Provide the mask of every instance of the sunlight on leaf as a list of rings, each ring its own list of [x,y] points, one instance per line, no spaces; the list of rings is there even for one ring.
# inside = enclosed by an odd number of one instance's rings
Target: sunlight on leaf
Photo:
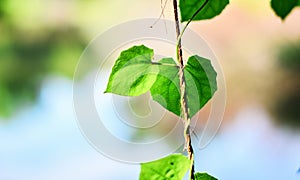
[[[140,46],[134,46],[127,50],[123,51],[119,57],[116,61],[113,67],[105,93],[109,93],[108,92],[126,96],[138,96],[147,92],[152,86],[156,79],[156,76],[158,72],[158,66],[153,66],[151,61],[154,55],[153,49],[150,49],[143,45]]]
[[[150,90],[153,100],[157,102],[165,108],[180,117],[181,112],[179,78],[178,74],[180,69],[172,58],[164,58],[157,63],[151,61],[154,55],[153,50],[142,45],[140,46],[135,46],[127,50],[123,51],[114,64],[105,93],[112,93],[125,96],[138,96]],[[184,77],[186,81],[186,91],[188,108],[190,117],[194,116],[212,97],[217,89],[217,85],[216,78],[217,74],[209,60],[199,56],[195,55],[189,58],[184,70]]]
[[[152,98],[161,105],[168,110],[172,112],[178,116],[180,116],[181,109],[180,104],[180,91],[179,84],[178,67],[174,66],[160,66],[159,69],[159,73],[155,82],[151,88],[151,90],[150,88]],[[175,61],[171,58],[166,58],[159,61],[161,63],[167,63],[176,65]]]
[[[171,155],[166,157],[158,160],[146,163],[142,163],[141,166],[141,171],[140,175],[139,180],[182,180],[184,176],[187,172],[190,166],[190,160],[185,156],[181,154],[173,154]]]

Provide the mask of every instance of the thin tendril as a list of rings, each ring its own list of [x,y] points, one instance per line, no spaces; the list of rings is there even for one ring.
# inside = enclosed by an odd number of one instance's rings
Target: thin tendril
[[[184,27],[179,36],[177,42],[177,49],[181,41],[183,35],[188,26],[198,14],[201,10],[205,7],[209,0],[206,0],[200,7],[193,15],[188,21],[187,23]]]
[[[162,1],[164,0],[161,0],[161,14],[160,15],[157,19],[150,27],[150,28],[154,28],[152,27],[155,26],[162,17],[164,17],[164,11],[166,7],[168,0],[165,1],[164,5],[162,5],[164,3]]]

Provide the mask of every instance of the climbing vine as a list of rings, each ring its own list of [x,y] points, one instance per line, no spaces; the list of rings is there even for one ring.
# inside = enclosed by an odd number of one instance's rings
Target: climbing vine
[[[221,13],[229,3],[229,0],[178,0],[173,0],[174,14],[177,38],[176,53],[176,61],[171,57],[161,59],[157,62],[153,62],[154,50],[143,45],[134,46],[121,52],[112,69],[105,93],[112,93],[124,96],[138,96],[150,91],[153,100],[160,104],[163,107],[181,118],[185,128],[183,133],[185,138],[185,145],[184,150],[188,153],[187,157],[182,154],[173,154],[158,160],[141,164],[140,180],[159,179],[164,179],[181,180],[189,170],[189,179],[194,180],[212,180],[217,179],[205,173],[195,173],[194,162],[194,152],[191,141],[191,136],[190,123],[191,119],[213,96],[217,90],[217,73],[214,69],[210,60],[198,55],[193,55],[185,62],[183,56],[181,40],[187,27],[192,21],[209,19],[213,18]],[[277,15],[283,19],[291,12],[293,8],[300,5],[300,0],[271,0],[271,6]],[[184,28],[180,30],[180,23],[186,22]]]

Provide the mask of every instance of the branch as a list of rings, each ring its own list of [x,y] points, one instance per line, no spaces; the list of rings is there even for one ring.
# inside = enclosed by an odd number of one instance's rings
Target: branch
[[[207,4],[209,0],[206,0],[193,15],[189,20],[181,32],[180,31],[178,12],[178,5],[177,0],[173,0],[174,11],[176,27],[177,41],[176,51],[177,53],[177,59],[179,63],[179,70],[180,88],[180,92],[181,114],[185,128],[184,132],[185,142],[185,149],[186,149],[188,153],[188,157],[191,161],[190,174],[190,180],[194,180],[195,179],[194,174],[194,153],[191,141],[191,137],[190,124],[191,118],[189,115],[189,111],[187,102],[186,91],[186,85],[184,73],[184,64],[182,52],[182,47],[181,40],[184,33],[188,26],[197,15]]]
[[[181,114],[185,128],[184,132],[185,142],[185,149],[187,150],[188,154],[188,158],[191,160],[190,177],[191,180],[194,180],[194,155],[193,148],[191,142],[190,126],[190,122],[191,120],[189,115],[188,108],[186,93],[186,84],[184,76],[184,64],[183,60],[181,43],[180,34],[180,30],[178,14],[178,5],[177,0],[173,0],[174,11],[176,27],[177,38],[178,42],[177,47],[177,59],[179,63],[179,70],[180,90],[180,96],[181,110]]]
[[[177,40],[178,40],[177,45],[177,59],[179,63],[183,68],[184,65],[182,56],[182,52],[181,41],[179,38],[181,33],[180,32],[180,27],[178,13],[177,0],[173,0],[174,13],[175,17],[176,28]]]

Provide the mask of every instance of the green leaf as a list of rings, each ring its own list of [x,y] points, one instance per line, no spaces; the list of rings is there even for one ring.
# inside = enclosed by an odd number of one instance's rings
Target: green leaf
[[[195,175],[195,180],[218,180],[218,179],[214,177],[209,175],[210,174],[205,173],[201,173],[197,172]]]
[[[193,20],[199,20],[210,19],[220,14],[223,10],[229,3],[229,0],[209,0],[208,2],[201,11],[197,14]],[[180,0],[180,4],[179,4],[181,15],[181,20],[182,22],[190,20],[194,14],[198,11],[200,7],[204,4],[206,0]]]
[[[291,12],[294,7],[300,4],[300,1],[298,0],[271,0],[271,6],[275,12],[277,16],[278,15],[283,20],[285,19],[287,15]]]
[[[184,73],[186,82],[187,101],[189,109],[189,113],[191,117],[195,115],[212,97],[215,92],[216,92],[217,88],[217,83],[216,78],[217,74],[209,60],[199,56],[195,55],[196,56],[191,56],[188,60],[187,64],[184,69]]]
[[[135,46],[122,52],[113,67],[105,93],[113,93],[125,96],[138,96],[150,90],[153,99],[164,107],[178,116],[182,115],[181,114],[179,75],[179,68],[172,58],[165,58],[156,63],[151,61],[154,55],[153,50],[142,45],[140,46]],[[198,56],[193,56],[188,59],[187,65],[184,68],[184,75],[186,82],[187,103],[188,105],[190,117],[194,116],[211,98],[217,89],[216,75],[217,75],[209,60]]]
[[[184,68],[184,75],[186,83],[187,105],[188,103],[189,113],[190,117],[194,116],[211,98],[217,89],[217,83],[216,78],[217,74],[209,60],[196,55],[189,58],[187,64]],[[179,73],[178,67],[167,66],[160,66],[160,71],[155,83],[153,85],[150,90],[151,92],[152,98],[168,110],[179,116],[180,116],[181,112],[180,95],[179,80],[178,71]],[[174,63],[174,60],[170,58],[161,60],[162,63]]]
[[[135,46],[126,50],[122,52],[116,61],[113,67],[105,93],[113,93],[125,96],[138,96],[147,92],[152,86],[156,79],[157,74],[159,70],[157,66],[152,65],[151,61],[154,55],[153,50],[143,45],[139,46]]]
[[[166,157],[158,160],[146,163],[142,163],[141,166],[141,170],[139,180],[182,180],[184,176],[190,167],[190,160],[185,156],[181,154],[173,154],[171,155]]]
[[[159,66],[159,73],[157,77],[156,81],[150,89],[152,98],[161,105],[168,110],[174,113],[178,116],[180,116],[181,109],[180,108],[180,93],[179,80],[178,71],[179,73],[178,67],[174,66]],[[164,63],[175,64],[174,60],[171,58],[166,58],[159,61],[160,63]]]

